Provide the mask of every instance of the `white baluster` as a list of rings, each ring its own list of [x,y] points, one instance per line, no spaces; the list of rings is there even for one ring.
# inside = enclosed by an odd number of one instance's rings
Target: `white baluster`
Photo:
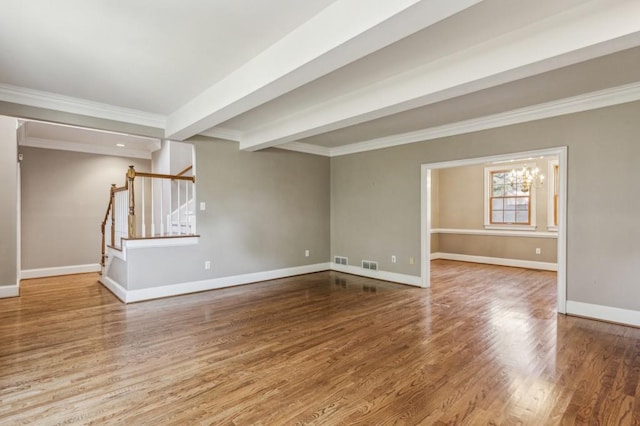
[[[151,237],[155,236],[156,231],[155,230],[155,180],[151,178]]]
[[[163,200],[164,186],[164,180],[160,180],[160,219],[161,235],[163,236],[165,235],[164,222],[164,204]]]
[[[181,197],[181,189],[180,180],[178,180],[177,183],[177,192],[178,198],[177,207],[178,219],[177,217],[178,225],[178,234],[182,234],[182,223],[181,216],[182,218],[181,210],[182,212]]]
[[[141,189],[142,217],[142,238],[146,237],[146,230],[145,209],[145,205],[146,203],[145,194],[146,178],[143,177],[141,181],[142,191]]]

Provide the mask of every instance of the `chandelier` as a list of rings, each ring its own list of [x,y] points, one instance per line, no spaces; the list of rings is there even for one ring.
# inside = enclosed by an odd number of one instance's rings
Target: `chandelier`
[[[525,166],[519,170],[513,169],[509,176],[509,181],[511,185],[515,190],[519,190],[526,194],[535,184],[540,186],[544,183],[544,175],[539,173],[539,168],[532,168],[528,166]]]

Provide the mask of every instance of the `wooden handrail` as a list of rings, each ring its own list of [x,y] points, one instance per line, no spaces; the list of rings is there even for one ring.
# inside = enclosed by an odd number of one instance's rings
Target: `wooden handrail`
[[[193,165],[190,165],[188,166],[176,174],[178,176],[182,176],[193,169]]]
[[[153,178],[165,179],[178,180],[183,180],[195,182],[195,176],[186,176],[172,175],[164,174],[148,173],[144,173],[136,172],[135,176]]]
[[[102,244],[101,262],[101,266],[104,267],[106,262],[106,236],[105,230],[107,221],[110,213],[113,207],[114,201],[114,196],[116,189],[116,185],[112,184],[110,191],[110,197],[106,212],[103,220],[101,224]],[[114,245],[114,226],[113,221],[115,216],[112,214],[111,239],[111,244]]]

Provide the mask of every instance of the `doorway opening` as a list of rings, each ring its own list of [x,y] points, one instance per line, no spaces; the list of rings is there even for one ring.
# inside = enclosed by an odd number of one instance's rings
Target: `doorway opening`
[[[556,178],[557,192],[557,313],[566,313],[566,217],[567,195],[567,147],[558,147],[547,149],[513,153],[442,162],[429,163],[421,165],[421,281],[422,287],[430,287],[431,281],[431,269],[430,265],[431,253],[431,236],[433,228],[432,205],[432,200],[434,189],[432,175],[432,171],[447,168],[514,161],[529,161],[538,157],[558,156],[558,169]]]

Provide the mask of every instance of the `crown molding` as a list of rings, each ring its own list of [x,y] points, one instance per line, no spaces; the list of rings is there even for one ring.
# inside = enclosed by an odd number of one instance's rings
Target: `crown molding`
[[[123,122],[164,129],[166,125],[166,116],[151,113],[138,110],[120,107],[57,94],[14,86],[0,83],[0,101],[8,102],[87,116]]]
[[[331,157],[363,152],[430,140],[522,123],[596,109],[640,100],[640,82],[625,85],[549,102],[505,112],[420,130],[361,142],[329,149]]]
[[[331,149],[329,148],[317,145],[299,142],[292,142],[276,146],[278,148],[299,152],[317,155],[331,157]]]
[[[124,147],[111,147],[100,145],[95,145],[71,142],[43,138],[27,137],[20,142],[19,146],[24,146],[37,148],[50,149],[88,153],[93,154],[106,155],[131,158],[151,159],[151,152],[144,150],[137,150]]]

